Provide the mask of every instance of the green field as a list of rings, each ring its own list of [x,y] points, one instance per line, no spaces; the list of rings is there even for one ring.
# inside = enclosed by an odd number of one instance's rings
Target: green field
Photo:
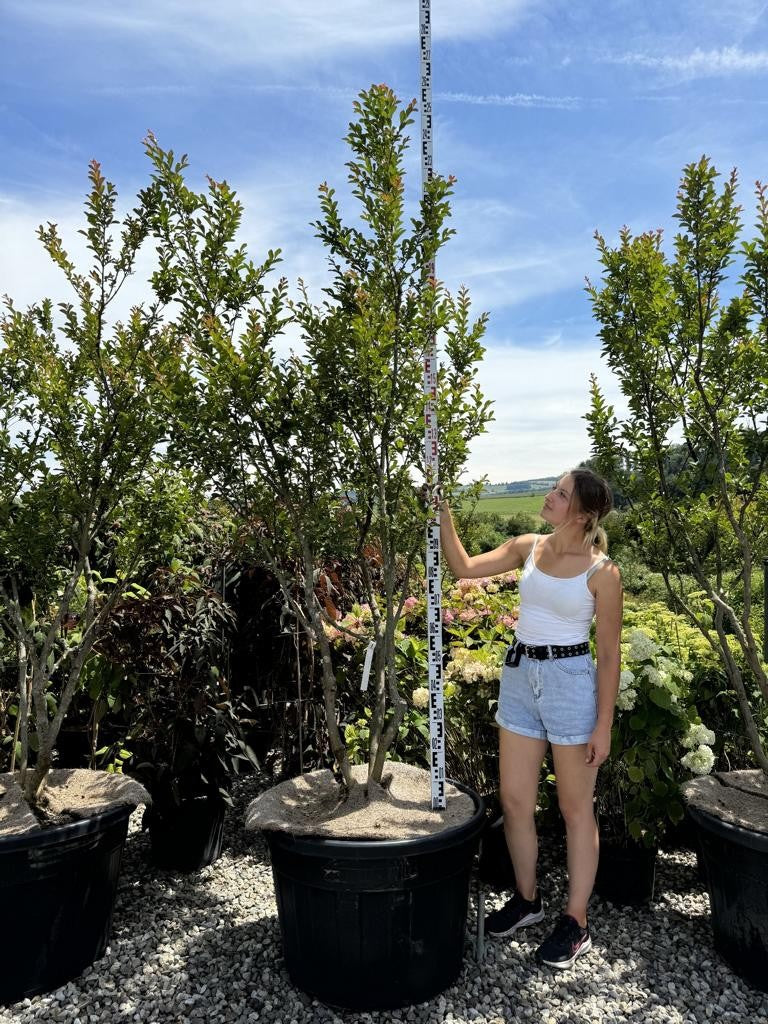
[[[514,494],[490,495],[481,497],[477,511],[482,512],[491,512],[503,515],[510,515],[516,513],[538,514],[545,499],[545,493],[537,494]]]

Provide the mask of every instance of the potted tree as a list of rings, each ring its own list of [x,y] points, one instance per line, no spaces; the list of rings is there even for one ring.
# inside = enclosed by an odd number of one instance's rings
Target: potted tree
[[[671,608],[688,618],[718,657],[737,702],[755,768],[733,772],[719,771],[685,784],[683,791],[689,812],[696,823],[710,890],[715,946],[740,975],[764,989],[768,981],[768,763],[764,743],[768,677],[759,642],[760,621],[755,599],[761,593],[757,567],[768,552],[765,528],[768,499],[768,433],[765,416],[768,405],[768,202],[763,185],[757,184],[757,229],[755,237],[738,245],[741,223],[735,170],[720,189],[715,168],[705,157],[685,168],[679,192],[676,218],[680,226],[671,255],[663,253],[661,230],[634,236],[624,227],[615,248],[596,235],[604,274],[600,286],[589,286],[606,360],[618,379],[629,408],[628,418],[617,418],[593,378],[589,429],[599,466],[619,486],[629,502],[627,516],[638,531],[649,566],[663,576]],[[728,300],[720,299],[727,270],[739,255],[744,269]],[[682,438],[686,457],[672,461],[670,451]]]
[[[374,86],[360,95],[346,140],[352,151],[348,181],[362,211],[359,227],[344,223],[334,189],[320,185],[321,218],[314,227],[327,250],[331,272],[324,303],[315,306],[303,286],[296,301],[289,301],[285,281],[268,291],[264,279],[278,256],[256,267],[234,241],[242,210],[228,185],[211,181],[207,195],[194,193],[184,182],[185,163],[147,140],[160,198],[156,221],[162,252],[158,283],[180,303],[179,330],[190,340],[190,401],[184,424],[198,419],[205,428],[179,434],[190,461],[239,514],[254,550],[281,583],[284,602],[317,651],[334,775],[328,770],[282,784],[250,808],[247,826],[268,829],[287,967],[296,984],[330,1003],[357,1008],[396,1006],[426,998],[455,979],[462,961],[469,871],[482,815],[479,799],[454,789],[443,815],[430,812],[428,772],[385,762],[407,707],[397,681],[396,630],[422,546],[426,514],[415,485],[423,468],[423,352],[431,330],[442,332],[444,355],[438,383],[442,473],[449,488],[463,469],[469,443],[490,416],[474,380],[485,319],[471,323],[469,296],[450,297],[424,270],[451,233],[446,226],[451,181],[436,177],[406,228],[404,161],[414,104],[402,108],[387,86]],[[340,626],[341,609],[325,564],[340,554],[355,564],[371,621],[370,716],[367,765],[352,767],[336,716],[338,686],[360,685],[360,681],[338,679],[325,626]],[[409,799],[417,804],[416,819],[400,837],[383,825]],[[278,337],[289,318],[300,330],[302,351],[278,358]],[[417,793],[403,790],[415,775]]]
[[[150,832],[152,860],[160,867],[191,872],[214,862],[221,853],[225,812],[231,804],[231,780],[244,762],[255,765],[255,756],[245,741],[240,721],[246,695],[232,693],[226,667],[228,639],[236,624],[233,610],[212,583],[221,579],[216,564],[205,564],[196,569],[175,557],[169,566],[155,569],[139,597],[128,595],[114,607],[109,627],[99,646],[99,653],[123,673],[132,696],[124,743],[136,753],[130,771],[147,789],[153,801],[144,813],[144,826]]]
[[[693,775],[707,775],[714,765],[714,734],[704,726],[688,694],[693,675],[684,665],[680,652],[652,637],[646,628],[625,628],[623,638],[623,662],[613,730],[611,757],[598,775],[596,798],[602,842],[595,888],[599,895],[618,904],[633,905],[649,902],[654,896],[656,856],[661,839],[667,831],[685,817],[680,785]]]
[[[5,949],[0,998],[3,1004],[64,983],[101,955],[106,947],[121,851],[131,810],[149,797],[139,784],[120,775],[82,770],[52,772],[57,736],[96,644],[117,601],[127,592],[141,564],[172,533],[179,513],[178,488],[169,485],[169,469],[159,455],[168,420],[168,401],[180,362],[179,341],[159,328],[159,306],[133,309],[110,329],[107,316],[149,232],[149,217],[142,204],[122,219],[122,235],[115,244],[116,193],[95,162],[91,164],[84,233],[93,261],[87,273],[75,269],[53,224],[40,229],[41,241],[68,281],[76,298],[60,306],[60,322],[48,300],[21,311],[7,298],[0,328],[0,630],[15,653],[16,685],[11,706],[15,721],[7,774],[0,776],[0,899],[15,936]]]

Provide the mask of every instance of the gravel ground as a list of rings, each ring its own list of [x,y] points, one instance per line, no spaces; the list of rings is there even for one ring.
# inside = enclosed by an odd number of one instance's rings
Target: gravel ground
[[[313,1001],[292,987],[283,968],[271,873],[264,841],[246,836],[241,826],[245,804],[258,790],[259,781],[252,777],[238,784],[236,810],[228,817],[224,854],[216,864],[190,877],[159,871],[146,861],[148,838],[140,832],[140,810],[132,817],[108,954],[74,983],[0,1011],[0,1023],[163,1024],[201,1020],[213,1024],[283,1024],[405,1021],[417,1024],[487,1024],[531,1020],[544,1024],[703,1023],[717,1020],[739,1024],[768,1024],[768,995],[751,989],[733,974],[712,949],[708,899],[697,878],[694,855],[686,852],[660,853],[655,903],[648,909],[628,911],[593,897],[590,916],[594,947],[572,970],[560,973],[536,967],[532,954],[550,922],[532,927],[522,938],[489,942],[481,965],[474,958],[474,944],[468,936],[465,966],[457,983],[434,1000],[405,1010],[369,1014],[337,1012]],[[562,904],[565,883],[562,849],[542,850],[542,887],[552,917]],[[487,910],[503,903],[504,894],[486,891]],[[477,910],[472,899],[468,929],[473,936]]]

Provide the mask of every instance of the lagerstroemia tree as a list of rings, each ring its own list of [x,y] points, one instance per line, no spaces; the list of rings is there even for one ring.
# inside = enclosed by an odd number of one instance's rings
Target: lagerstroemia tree
[[[627,400],[629,416],[619,420],[593,377],[589,430],[598,467],[618,485],[631,504],[627,514],[640,533],[648,564],[662,574],[674,608],[696,625],[720,657],[725,674],[737,697],[746,733],[760,769],[768,773],[768,763],[755,719],[768,706],[768,677],[755,630],[752,573],[768,550],[768,199],[764,185],[757,183],[757,234],[738,247],[741,224],[735,171],[719,190],[716,171],[706,157],[686,167],[679,190],[676,218],[681,226],[670,258],[663,253],[661,230],[633,237],[625,227],[615,248],[596,235],[604,274],[600,286],[588,285],[606,358]],[[744,269],[728,300],[721,299],[727,269],[739,256]],[[681,469],[672,475],[666,455],[683,438],[688,455]],[[754,678],[762,696],[762,711],[750,698]]]
[[[187,413],[178,420],[178,442],[203,478],[237,510],[249,540],[280,582],[285,600],[320,655],[325,711],[333,757],[348,790],[355,785],[337,717],[337,681],[325,627],[337,616],[324,566],[332,555],[354,560],[372,613],[375,648],[370,688],[372,705],[369,781],[380,783],[386,754],[397,734],[406,706],[397,686],[395,631],[424,540],[426,514],[416,488],[423,475],[423,356],[431,331],[438,331],[443,346],[438,382],[442,482],[450,490],[463,470],[471,440],[483,430],[491,414],[475,380],[486,316],[472,322],[468,293],[453,297],[424,271],[453,232],[447,226],[452,180],[435,177],[414,217],[406,219],[405,159],[414,104],[403,107],[387,86],[374,86],[361,94],[345,140],[352,151],[347,177],[360,212],[356,226],[345,222],[333,187],[320,185],[321,218],[314,226],[327,251],[330,279],[319,304],[301,284],[297,299],[290,299],[285,280],[270,289],[265,280],[279,258],[271,251],[262,265],[254,265],[237,239],[243,207],[227,184],[210,181],[207,193],[195,193],[184,181],[186,158],[178,160],[150,137],[146,146],[154,167],[155,228],[161,241],[161,266],[154,281],[160,294],[179,302],[178,331],[189,343]],[[287,321],[300,326],[301,346],[296,353],[278,355]]]
[[[55,309],[48,299],[21,311],[6,297],[0,328],[0,625],[16,651],[18,701],[11,764],[20,770],[24,794],[32,806],[40,803],[56,740],[86,664],[116,602],[141,566],[172,534],[184,505],[184,492],[169,482],[176,479],[163,452],[183,352],[177,335],[162,328],[162,303],[133,307],[124,320],[111,324],[108,317],[150,231],[149,213],[143,201],[122,220],[120,238],[115,237],[117,194],[93,161],[83,232],[92,261],[88,273],[76,270],[53,223],[39,229],[40,240],[71,286],[75,299]],[[37,752],[32,766],[30,749]]]

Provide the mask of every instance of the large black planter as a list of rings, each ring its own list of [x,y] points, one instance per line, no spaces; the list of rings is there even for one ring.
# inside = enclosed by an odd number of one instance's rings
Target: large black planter
[[[484,817],[482,800],[472,791],[455,783],[475,801],[475,813],[469,821],[430,837],[401,841],[358,841],[295,837],[279,832],[267,831],[286,966],[291,980],[299,988],[329,1005],[356,1010],[392,1009],[429,999],[456,981],[463,961],[470,876]]]
[[[595,892],[602,898],[615,904],[627,906],[638,906],[651,902],[654,895],[657,852],[656,848],[647,848],[632,841],[624,843],[608,839],[601,839],[599,860],[595,885]]]
[[[108,943],[122,852],[133,807],[122,805],[81,821],[14,836],[0,837],[0,903],[5,930],[0,977],[0,1006],[59,987],[77,976],[104,954]]]
[[[499,815],[493,820],[487,820],[483,831],[478,864],[478,872],[481,880],[496,890],[514,891],[516,884],[514,868],[511,860],[505,837],[503,816]]]
[[[221,854],[226,805],[222,800],[204,796],[182,800],[180,805],[172,805],[158,810],[156,805],[151,806],[145,813],[151,841],[151,859],[156,865],[165,869],[186,872],[193,872],[215,862]]]
[[[737,974],[759,989],[768,992],[768,835],[726,822],[689,802],[688,811],[698,830],[699,847],[710,897],[715,948]]]

